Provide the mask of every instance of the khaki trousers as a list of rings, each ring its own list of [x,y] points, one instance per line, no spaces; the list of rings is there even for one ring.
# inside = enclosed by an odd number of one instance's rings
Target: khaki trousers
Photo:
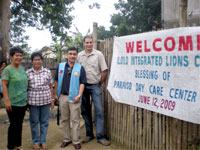
[[[61,119],[63,131],[63,140],[64,142],[68,142],[72,141],[73,144],[79,144],[80,142],[80,116],[81,112],[80,107],[81,107],[81,103],[70,103],[69,101],[69,97],[66,95],[61,95],[59,99],[61,111]],[[70,118],[72,122],[72,138],[71,140],[70,131]]]

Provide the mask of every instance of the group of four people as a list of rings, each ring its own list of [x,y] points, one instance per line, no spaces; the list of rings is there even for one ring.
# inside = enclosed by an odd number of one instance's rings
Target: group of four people
[[[78,54],[78,49],[74,47],[68,48],[67,53],[67,61],[59,64],[54,79],[56,81],[53,83],[51,72],[47,69],[42,67],[42,61],[43,57],[40,53],[36,52],[31,55],[33,67],[29,69],[25,72],[24,68],[21,65],[23,51],[18,48],[12,48],[10,51],[11,64],[5,68],[2,74],[2,84],[3,94],[6,104],[6,108],[10,123],[8,130],[8,141],[7,148],[21,150],[22,125],[24,116],[27,109],[27,104],[30,111],[30,124],[32,137],[33,147],[36,150],[43,149],[47,149],[46,141],[46,137],[49,121],[50,106],[53,110],[54,104],[53,98],[54,99],[58,100],[61,109],[61,113],[63,133],[63,141],[61,145],[61,149],[73,142],[75,149],[81,149],[80,132],[80,114],[82,114],[86,128],[86,136],[82,143],[86,143],[94,139],[90,97],[91,97],[94,105],[95,114],[96,134],[97,141],[103,145],[107,146],[111,143],[105,139],[104,132],[104,122],[102,106],[102,94],[101,87],[105,80],[107,75],[107,66],[103,54],[99,51],[93,49],[93,39],[87,35],[84,39],[83,44],[86,49]],[[72,122],[72,139],[70,136],[70,118]],[[53,91],[53,86],[55,84],[55,91]],[[40,124],[40,130],[38,129]]]

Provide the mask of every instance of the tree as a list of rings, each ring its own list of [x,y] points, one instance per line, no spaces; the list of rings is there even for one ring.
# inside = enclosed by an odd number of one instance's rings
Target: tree
[[[106,38],[112,38],[114,34],[112,31],[112,28],[109,29],[111,30],[106,30],[104,26],[99,26],[98,29],[98,39],[102,40]]]
[[[69,29],[70,26],[73,18],[70,14],[70,12],[73,8],[73,7],[69,5],[75,1],[73,0],[1,0],[0,3],[1,10],[0,17],[1,37],[2,37],[0,42],[1,42],[2,51],[0,51],[0,55],[6,55],[2,53],[8,51],[9,47],[10,47],[8,42],[9,40],[9,34],[8,32],[10,28],[10,35],[11,41],[15,42],[16,43],[24,43],[24,40],[28,38],[29,37],[23,36],[23,34],[25,32],[24,28],[29,26],[30,27],[36,27],[36,28],[41,30],[46,28],[47,30],[48,28],[51,33],[54,40],[56,40],[59,36],[61,40],[62,39],[65,39],[67,35],[66,29]],[[11,15],[11,19],[10,21],[10,17]]]
[[[17,29],[21,35],[24,31],[21,29],[27,26],[35,27],[40,30],[45,29],[45,28],[49,30],[55,40],[58,37],[65,38],[66,34],[66,29],[69,29],[73,18],[70,14],[70,12],[73,8],[73,7],[69,5],[75,1],[73,0],[21,0],[23,1],[16,0],[12,0],[11,7],[11,13],[13,17],[12,23],[13,29]]]
[[[126,35],[144,32],[153,30],[153,29],[157,22],[161,20],[161,0],[129,0],[125,1],[123,0],[119,0],[119,3],[115,4],[115,8],[120,12],[117,14],[113,14],[111,18],[111,21],[113,29],[115,29],[115,35],[118,36]]]
[[[131,30],[131,28],[128,24],[125,16],[123,16],[120,14],[114,14],[111,18],[112,28],[114,31],[114,35],[119,36],[127,35],[130,34]]]
[[[70,36],[69,40],[68,40],[64,43],[68,46],[66,47],[76,47],[80,50],[83,50],[84,49],[83,44],[83,40],[84,36],[82,34],[75,25],[76,32],[71,32],[72,34],[72,36]],[[91,35],[90,30],[89,28],[86,34],[87,35]]]
[[[56,59],[59,64],[61,61],[63,52],[62,45],[57,42],[59,41],[56,41],[54,45],[51,46],[50,50],[56,55]]]
[[[9,29],[10,11],[9,7],[10,5],[10,0],[0,0],[0,58],[3,59],[7,59],[7,52],[9,48],[9,35],[8,37],[9,33]]]

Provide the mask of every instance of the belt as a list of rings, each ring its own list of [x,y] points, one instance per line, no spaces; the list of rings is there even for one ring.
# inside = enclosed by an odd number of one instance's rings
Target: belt
[[[92,84],[86,83],[85,86],[89,86],[98,85],[98,83],[96,84]]]

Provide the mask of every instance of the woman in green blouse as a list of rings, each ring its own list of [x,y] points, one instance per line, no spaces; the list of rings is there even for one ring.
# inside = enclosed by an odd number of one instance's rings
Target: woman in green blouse
[[[22,150],[21,142],[22,136],[22,125],[25,114],[25,112],[27,108],[27,93],[28,79],[24,69],[20,64],[21,64],[23,51],[19,48],[15,47],[10,50],[10,54],[11,64],[6,67],[3,71],[2,76],[2,86],[3,94],[6,104],[6,109],[10,123],[10,125],[8,129],[8,140],[7,147],[9,150],[12,149]]]

